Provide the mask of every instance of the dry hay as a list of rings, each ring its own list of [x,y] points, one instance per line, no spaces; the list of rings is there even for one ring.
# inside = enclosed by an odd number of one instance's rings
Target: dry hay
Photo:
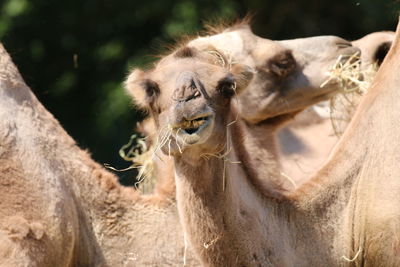
[[[329,77],[320,87],[323,87],[327,84],[333,81],[339,84],[341,91],[330,99],[329,109],[332,126],[334,133],[338,137],[342,135],[351,119],[358,104],[361,98],[367,91],[375,75],[378,68],[377,64],[370,64],[367,68],[362,68],[361,65],[360,53],[358,52],[349,56],[339,56],[337,60],[328,73]]]
[[[144,193],[151,193],[155,185],[155,179],[153,176],[154,161],[153,160],[154,149],[152,145],[148,146],[145,138],[140,137],[133,133],[128,143],[122,146],[119,151],[119,155],[126,161],[132,162],[132,165],[128,169],[134,168],[138,170],[138,173],[136,177],[135,187],[139,190]]]

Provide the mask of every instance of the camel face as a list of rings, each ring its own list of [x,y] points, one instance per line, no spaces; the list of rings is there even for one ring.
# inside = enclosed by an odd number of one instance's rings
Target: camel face
[[[339,85],[334,81],[327,84],[322,87],[321,86],[328,78],[328,72],[336,62],[341,54],[344,62],[350,56],[360,51],[348,42],[340,38],[333,36],[320,36],[314,37],[281,41],[271,41],[266,39],[258,38],[257,45],[254,50],[253,55],[257,72],[253,80],[246,91],[240,96],[239,107],[239,111],[243,118],[253,123],[257,123],[270,118],[284,114],[293,113],[303,109],[306,107],[328,98],[337,92]]]
[[[160,114],[160,118],[163,118],[161,125],[165,125],[171,132],[170,142],[175,142],[176,148],[184,149],[187,146],[196,144],[200,145],[210,138],[214,134],[216,121],[220,121],[222,117],[216,116],[215,110],[222,106],[227,105],[230,97],[233,93],[233,77],[225,71],[221,71],[213,66],[208,66],[208,64],[196,64],[196,66],[192,66],[188,65],[185,69],[176,73],[175,83],[172,85],[173,91],[171,99],[169,103],[169,108]],[[218,88],[220,81],[226,84],[227,91],[223,93],[220,88]],[[205,79],[203,73],[208,76],[211,75],[212,79]],[[179,64],[189,62],[176,62]],[[215,70],[212,72],[207,72],[210,70]],[[223,97],[225,93],[227,97]]]
[[[223,128],[226,124],[230,100],[243,85],[243,80],[252,79],[247,66],[235,65],[230,71],[223,67],[215,64],[215,57],[207,52],[201,52],[193,48],[183,47],[174,54],[160,61],[156,67],[150,73],[132,73],[128,79],[127,88],[132,91],[137,100],[145,91],[144,98],[139,101],[150,110],[158,125],[160,148],[167,154],[181,153],[190,147],[196,145],[196,149],[212,153],[219,150],[218,146],[225,137]],[[138,89],[134,85],[139,85]]]

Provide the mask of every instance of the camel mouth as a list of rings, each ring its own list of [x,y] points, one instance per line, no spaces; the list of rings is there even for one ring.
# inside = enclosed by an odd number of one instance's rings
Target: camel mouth
[[[361,90],[364,78],[365,72],[361,68],[361,51],[358,49],[354,49],[354,47],[350,47],[354,50],[350,50],[354,53],[348,53],[339,55],[335,63],[330,68],[327,73],[327,79],[320,85],[320,89],[328,86],[326,85],[331,85],[335,86],[340,85],[341,89],[345,91],[350,91]]]
[[[174,126],[173,128],[178,138],[181,139],[184,144],[194,144],[199,142],[204,137],[206,130],[211,124],[213,117],[211,114],[203,114],[190,119],[186,119],[182,122]]]
[[[189,120],[186,119],[178,125],[174,127],[177,131],[180,131],[187,135],[191,135],[200,133],[202,129],[203,129],[208,125],[211,118],[211,116],[210,115],[206,115],[204,116],[200,116],[193,119],[189,119]]]
[[[210,118],[210,116],[202,116],[191,120],[186,120],[182,123],[180,127],[182,131],[189,135],[195,134],[197,132],[202,128],[204,128],[201,126],[205,126],[207,125]]]

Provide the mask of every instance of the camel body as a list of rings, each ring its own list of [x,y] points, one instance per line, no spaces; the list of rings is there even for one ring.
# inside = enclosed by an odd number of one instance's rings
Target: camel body
[[[190,266],[198,265],[189,248],[185,258],[185,244],[174,203],[158,200],[148,196],[139,195],[134,189],[121,186],[115,176],[93,161],[88,153],[80,149],[54,118],[38,101],[25,84],[2,45],[0,51],[0,192],[0,266],[141,266],[180,265],[185,261]]]

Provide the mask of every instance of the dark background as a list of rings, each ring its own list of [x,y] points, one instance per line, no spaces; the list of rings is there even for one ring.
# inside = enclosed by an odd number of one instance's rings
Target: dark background
[[[144,115],[134,110],[121,85],[129,69],[149,65],[162,50],[163,44],[170,44],[182,34],[193,34],[202,29],[202,22],[211,20],[239,18],[250,12],[255,13],[253,29],[256,34],[271,39],[288,39],[318,35],[337,35],[350,40],[357,39],[373,31],[394,30],[396,25],[400,2],[384,0],[292,0],[197,0],[133,0],[129,1],[107,0],[0,0],[0,39],[4,44],[28,84],[39,99],[61,123],[82,148],[88,149],[92,152],[94,159],[101,163],[108,163],[118,168],[126,167],[130,164],[119,158],[118,151],[121,146],[128,142],[136,122]],[[134,173],[119,174],[123,183],[132,185]]]

